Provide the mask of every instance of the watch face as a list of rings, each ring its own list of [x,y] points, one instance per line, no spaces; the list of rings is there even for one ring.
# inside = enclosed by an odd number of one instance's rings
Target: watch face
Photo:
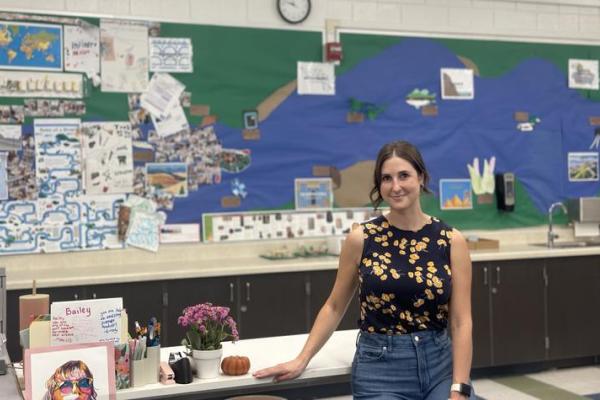
[[[311,4],[310,0],[278,0],[277,3],[279,13],[284,20],[290,23],[299,23],[303,21],[307,18],[310,13],[311,8]]]

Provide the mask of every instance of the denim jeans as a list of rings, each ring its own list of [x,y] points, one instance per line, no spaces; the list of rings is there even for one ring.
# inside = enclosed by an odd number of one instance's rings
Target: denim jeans
[[[439,331],[430,330],[404,335],[388,335],[373,333],[360,332],[357,341],[357,347],[352,365],[352,390],[354,400],[447,400],[450,395],[450,386],[452,382],[452,350],[451,341],[446,330]],[[476,399],[473,393],[470,399]]]

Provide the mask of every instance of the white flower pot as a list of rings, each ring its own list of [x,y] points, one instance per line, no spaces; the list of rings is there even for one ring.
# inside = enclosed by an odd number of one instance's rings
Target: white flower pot
[[[196,376],[201,379],[215,378],[219,376],[221,359],[222,355],[222,348],[217,350],[192,350],[192,357],[194,361],[196,368]]]

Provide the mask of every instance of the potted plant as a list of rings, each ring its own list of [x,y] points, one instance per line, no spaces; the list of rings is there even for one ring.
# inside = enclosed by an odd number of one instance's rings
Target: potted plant
[[[213,378],[218,376],[220,363],[222,354],[222,347],[221,342],[227,339],[231,339],[234,341],[239,339],[236,323],[230,314],[229,307],[214,306],[210,303],[203,303],[187,307],[183,311],[182,315],[178,319],[178,324],[187,329],[186,336],[181,342],[189,351],[196,366],[197,374],[198,378]]]

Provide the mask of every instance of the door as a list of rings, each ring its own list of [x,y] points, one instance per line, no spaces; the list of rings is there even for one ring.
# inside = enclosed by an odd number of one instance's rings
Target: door
[[[492,338],[492,356],[494,365],[505,365],[541,361],[545,359],[546,346],[545,335],[545,302],[544,261],[537,259],[521,260],[495,262],[490,262],[491,270]]]
[[[546,260],[546,265],[548,277],[548,318],[549,358],[553,360],[600,355],[600,318],[596,315],[600,307],[600,264],[597,256],[587,257],[551,258]]]
[[[236,282],[237,278],[233,277],[205,278],[172,280],[167,282],[167,294],[164,301],[167,305],[167,316],[166,320],[168,328],[167,336],[161,345],[173,346],[180,345],[182,340],[185,336],[185,329],[179,326],[177,321],[184,308],[193,305],[206,302],[210,302],[214,305],[230,307],[232,317],[239,323],[236,304],[237,294]]]
[[[472,309],[473,331],[473,359],[472,363],[473,367],[486,367],[491,366],[492,362],[491,347],[491,325],[490,286],[490,265],[487,263],[473,263],[472,272]]]
[[[240,306],[239,310],[240,336],[244,339],[305,333],[308,331],[308,294],[306,288],[307,274],[303,272],[293,273],[263,274],[239,277]]]
[[[322,271],[315,271],[310,273],[310,325],[312,326],[318,313],[328,297],[333,287],[338,270],[324,270]],[[360,315],[360,311],[357,291],[353,296],[349,305],[337,329],[339,330],[358,329],[358,322]]]

